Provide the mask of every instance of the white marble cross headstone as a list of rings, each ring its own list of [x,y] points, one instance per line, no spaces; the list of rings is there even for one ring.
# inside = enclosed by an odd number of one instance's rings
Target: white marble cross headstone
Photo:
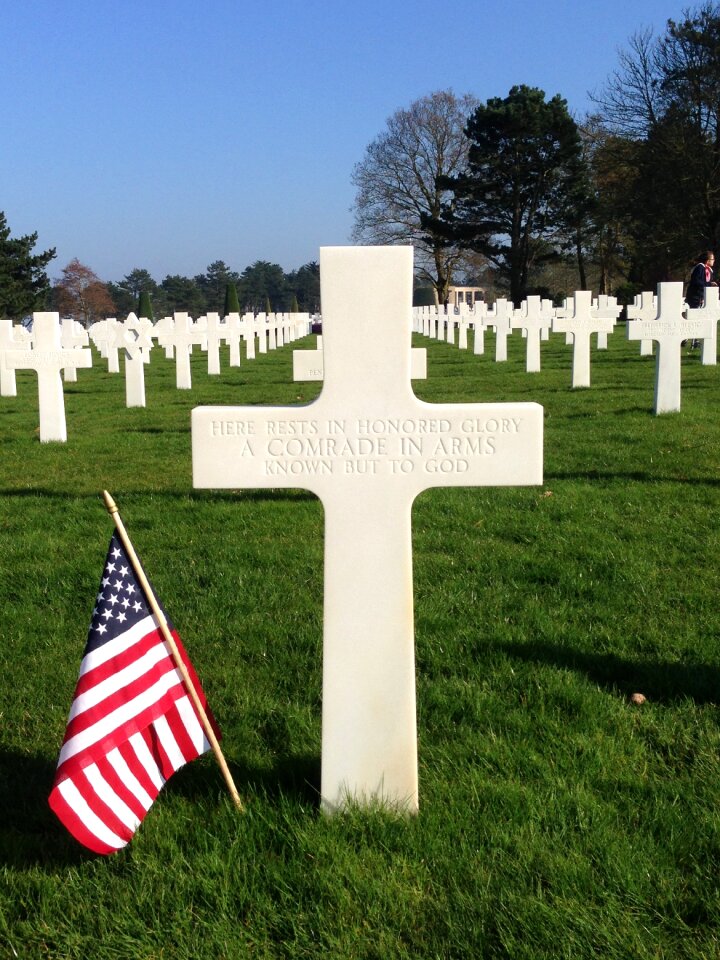
[[[65,349],[61,348],[59,314],[51,312],[33,313],[33,345],[31,350],[9,350],[5,352],[5,364],[10,369],[32,369],[36,371],[38,379],[40,442],[65,442],[67,438],[63,386],[61,370],[71,366],[89,368],[93,365],[90,348],[75,348]]]
[[[701,357],[701,365],[717,365],[717,324],[720,317],[720,287],[706,287],[705,292],[704,305],[699,308],[687,308],[687,319],[691,321],[708,319],[711,321],[710,328],[710,336],[702,340]]]
[[[433,486],[533,485],[542,481],[542,407],[532,403],[482,404],[430,404],[415,398],[410,385],[412,247],[352,247],[320,249],[325,379],[321,396],[310,405],[291,407],[197,407],[192,414],[193,482],[197,488],[307,488],[319,496],[325,508],[325,578],[322,729],[322,806],[328,811],[341,807],[351,798],[363,803],[379,799],[414,812],[418,805],[411,536],[411,506],[418,493]]]
[[[15,397],[17,393],[15,370],[5,366],[4,355],[6,351],[29,351],[31,347],[31,338],[21,336],[20,329],[13,326],[12,320],[8,317],[0,317],[0,396],[9,397]]]
[[[617,298],[609,295],[601,294],[593,302],[594,315],[598,318],[603,319],[610,319],[617,321],[622,311],[622,305],[618,304]],[[600,329],[597,334],[597,350],[606,350],[608,345],[608,333]]]
[[[234,367],[239,367],[241,363],[240,341],[243,333],[243,326],[239,313],[235,312],[228,314],[225,318],[225,325],[227,329],[227,337],[230,349],[229,358],[229,366]]]
[[[71,318],[61,318],[61,347],[64,349],[73,349],[79,347],[85,347],[89,346],[89,333],[79,322]],[[77,367],[70,365],[63,370],[63,377],[66,382],[77,382]]]
[[[657,313],[657,297],[650,291],[645,291],[635,296],[634,303],[626,307],[626,312],[628,320],[653,320]],[[640,356],[650,356],[653,352],[653,341],[647,338],[640,341]]]
[[[174,358],[174,347],[172,342],[163,343],[163,338],[165,333],[171,331],[174,325],[174,316],[168,315],[159,319],[154,325],[153,337],[157,340],[158,344],[163,347],[166,359],[171,360]]]
[[[468,304],[462,303],[459,308],[459,315],[457,319],[458,327],[458,348],[462,350],[468,349],[468,336],[467,338],[468,327],[471,320],[470,308]]]
[[[591,337],[593,333],[611,333],[615,324],[614,318],[599,318],[592,304],[592,293],[588,291],[576,291],[572,300],[573,306],[571,315],[560,317],[554,317],[552,323],[553,332],[572,334],[573,340],[572,388],[590,387],[590,351]]]
[[[206,332],[195,324],[186,312],[175,312],[172,327],[162,332],[158,339],[159,344],[163,346],[171,345],[174,347],[176,367],[176,389],[192,389],[190,355],[194,345],[199,345],[202,349],[206,349],[207,337]]]
[[[487,324],[495,328],[496,341],[495,362],[507,362],[507,340],[512,331],[513,307],[512,303],[504,298],[498,298],[493,305],[492,311],[488,313]]]
[[[715,322],[709,318],[688,320],[684,315],[683,284],[679,282],[658,283],[657,316],[650,320],[629,320],[626,327],[628,340],[651,339],[658,343],[656,366],[654,409],[655,414],[679,411],[681,406],[681,345],[684,340],[701,339],[711,335],[711,325]]]
[[[487,322],[487,306],[484,301],[477,300],[474,305],[473,314],[473,328],[474,332],[473,353],[476,355],[483,355],[485,347],[484,338],[485,327]]]
[[[224,342],[228,343],[228,328],[226,323],[221,320],[218,313],[208,313],[205,320],[204,328],[206,335],[208,362],[208,375],[219,375],[221,371],[220,364],[220,344]]]
[[[277,322],[275,317],[273,314],[271,321],[268,325],[268,349],[272,351],[277,348]]]
[[[120,369],[119,362],[119,349],[116,344],[118,327],[122,324],[115,318],[108,318],[93,323],[90,329],[90,337],[103,358],[107,360],[109,373],[118,373]]]
[[[549,301],[544,301],[538,296],[533,295],[526,298],[519,310],[513,311],[511,325],[513,329],[518,328],[523,330],[527,336],[526,355],[526,372],[539,372],[541,368],[541,362],[540,343],[544,333],[550,330],[553,317],[553,308],[548,306]]]
[[[242,319],[243,331],[243,335],[246,345],[246,359],[255,359],[255,337],[256,333],[255,326],[255,315],[249,312],[244,314]]]
[[[275,315],[262,312],[256,315],[255,320],[255,329],[258,339],[258,353],[263,354],[268,353],[268,337],[269,327],[275,323]]]
[[[146,406],[144,367],[148,363],[153,345],[152,335],[154,329],[152,321],[145,317],[139,318],[131,312],[124,323],[117,325],[115,332],[115,346],[119,349],[125,348],[126,407],[142,407]]]

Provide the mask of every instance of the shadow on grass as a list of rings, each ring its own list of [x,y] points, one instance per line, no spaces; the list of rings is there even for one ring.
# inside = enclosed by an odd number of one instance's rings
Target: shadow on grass
[[[61,872],[65,869],[99,857],[78,843],[64,828],[51,810],[48,803],[56,768],[55,760],[18,751],[0,749],[0,865],[17,870],[26,870],[38,867],[47,872]],[[305,806],[319,808],[320,784],[320,757],[300,755],[278,759],[274,765],[262,769],[242,764],[228,762],[240,796],[260,795],[268,799],[288,797]],[[189,763],[170,778],[155,802],[161,802],[164,795],[174,793],[190,799],[214,798],[225,785],[217,765],[211,762]]]
[[[123,432],[130,433],[134,433],[156,435],[161,435],[170,433],[181,434],[187,434],[191,433],[189,425],[188,427],[163,428],[157,427],[125,427]]]
[[[603,471],[595,469],[590,470],[566,472],[558,471],[545,472],[544,477],[545,486],[552,480],[571,481],[584,480],[629,481],[653,484],[672,483],[688,484],[697,486],[720,487],[720,477],[693,478],[682,476],[660,476],[638,471],[625,472],[615,471]]]
[[[309,491],[297,488],[218,490],[194,490],[190,487],[176,490],[138,490],[122,489],[123,498],[139,498],[148,497],[154,500],[187,500],[195,502],[236,502],[239,498],[250,501],[293,501],[318,500],[317,496]],[[100,493],[79,493],[39,487],[0,489],[0,497],[19,498],[45,498],[59,500],[91,500],[103,503]]]
[[[701,663],[688,664],[658,661],[637,662],[610,654],[583,653],[563,646],[543,643],[519,644],[501,644],[502,649],[511,657],[525,662],[546,664],[584,674],[593,682],[612,692],[627,696],[637,692],[645,695],[650,702],[665,704],[689,698],[699,705],[720,703],[720,667]]]
[[[320,757],[312,755],[299,755],[279,758],[270,766],[262,768],[228,760],[228,765],[240,796],[259,795],[271,800],[283,797],[291,797],[303,805],[320,808]],[[215,795],[219,789],[225,789],[225,784],[219,769],[213,761],[187,765],[167,782],[164,791],[175,793],[188,799],[201,798]]]
[[[3,749],[0,753],[0,815],[3,824],[0,833],[0,865],[18,869],[25,869],[36,866],[46,869],[61,868],[78,864],[88,859],[89,854],[60,825],[48,804],[56,763],[46,758]]]

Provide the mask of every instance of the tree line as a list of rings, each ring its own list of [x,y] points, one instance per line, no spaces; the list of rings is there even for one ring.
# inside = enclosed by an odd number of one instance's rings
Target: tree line
[[[435,301],[445,302],[451,282],[481,286],[518,302],[532,292],[559,300],[578,287],[618,296],[623,302],[664,280],[685,280],[703,249],[716,249],[720,240],[720,3],[706,2],[668,21],[661,36],[648,29],[633,35],[603,89],[592,95],[594,110],[579,121],[571,115],[565,98],[520,83],[505,96],[481,100],[439,90],[394,113],[351,174],[356,191],[353,239],[359,242],[414,244],[418,285],[431,291]],[[169,275],[159,283],[139,267],[117,282],[103,283],[89,267],[72,260],[54,285],[45,272],[56,251],[33,252],[38,234],[12,239],[4,215],[0,214],[0,316],[20,317],[43,306],[70,312],[88,322],[96,315],[136,310],[141,292],[160,316],[180,309],[196,315],[224,309],[226,295],[234,288],[241,311],[319,310],[319,269],[314,261],[287,274],[276,264],[259,260],[239,274],[218,260],[196,277]]]
[[[170,274],[158,283],[145,268],[136,268],[117,282],[103,282],[89,266],[74,258],[62,269],[60,277],[52,284],[45,269],[55,256],[55,249],[33,254],[37,233],[13,239],[4,213],[0,212],[0,315],[18,321],[36,310],[49,309],[71,316],[87,325],[98,319],[115,315],[122,317],[140,310],[153,319],[182,310],[195,317],[214,311],[223,315],[229,312],[318,312],[320,304],[319,264],[312,261],[293,271],[285,272],[279,265],[265,261],[257,261],[240,273],[232,270],[222,261],[211,262],[204,273],[191,277]]]
[[[668,22],[662,36],[647,30],[634,34],[602,91],[592,94],[593,112],[577,122],[560,94],[548,99],[542,90],[522,85],[483,103],[470,95],[457,97],[450,91],[438,91],[395,113],[352,172],[356,188],[354,238],[359,242],[414,243],[420,278],[443,303],[452,280],[485,286],[518,302],[532,292],[559,299],[579,286],[617,295],[624,301],[664,280],[685,280],[702,250],[716,248],[720,239],[720,5],[708,2]]]

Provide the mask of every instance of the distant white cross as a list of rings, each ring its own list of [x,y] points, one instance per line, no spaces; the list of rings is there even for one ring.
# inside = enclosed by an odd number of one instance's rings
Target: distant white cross
[[[687,317],[688,321],[703,320],[710,320],[710,336],[702,339],[701,358],[702,365],[717,365],[717,324],[720,317],[720,301],[719,297],[720,287],[706,287],[705,292],[704,305],[699,308],[688,308]]]
[[[512,331],[513,315],[513,304],[505,298],[498,298],[495,302],[492,309],[488,314],[487,324],[495,328],[496,341],[495,362],[507,362],[507,340]]]
[[[572,388],[590,387],[590,347],[592,333],[611,333],[615,323],[614,319],[598,317],[592,305],[592,295],[590,291],[576,291],[572,299],[573,309],[570,316],[553,318],[552,325],[553,331],[573,335]]]
[[[208,362],[208,375],[219,375],[221,371],[220,364],[220,347],[221,343],[227,343],[229,339],[229,331],[226,323],[221,320],[218,313],[208,313],[205,321],[204,328],[206,335]]]
[[[64,349],[73,349],[79,347],[85,347],[89,346],[89,333],[79,322],[71,318],[61,318],[61,347]],[[63,369],[63,377],[66,382],[77,382],[77,367],[71,365]]]
[[[546,302],[539,297],[534,295],[526,298],[519,310],[514,310],[512,316],[511,327],[522,329],[527,335],[526,356],[526,372],[539,372],[541,368],[541,360],[540,345],[541,339],[550,329],[553,317],[553,312]]]
[[[642,320],[646,321],[654,319],[657,313],[657,298],[651,291],[645,291],[635,296],[634,304],[626,306],[626,313],[628,320]],[[640,355],[645,357],[653,354],[653,341],[647,338],[640,341]]]
[[[115,331],[115,346],[119,349],[124,348],[125,355],[126,407],[146,407],[144,370],[145,364],[149,363],[153,342],[153,323],[147,318],[138,318],[134,313],[130,313],[124,324],[117,324]]]
[[[31,347],[30,337],[24,338],[19,331],[23,328],[15,328],[10,317],[0,317],[0,396],[15,397],[17,393],[15,370],[5,366],[4,356],[7,351],[29,351]]]
[[[186,312],[175,312],[173,326],[162,332],[157,340],[161,346],[174,346],[176,369],[176,389],[192,389],[190,355],[194,345],[199,345],[202,349],[206,349],[207,339],[207,333],[195,324]]]

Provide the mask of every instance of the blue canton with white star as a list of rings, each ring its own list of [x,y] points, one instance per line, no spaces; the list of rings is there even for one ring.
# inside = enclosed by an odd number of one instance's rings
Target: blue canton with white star
[[[86,648],[86,653],[121,635],[142,619],[148,616],[150,612],[141,588],[137,582],[130,562],[117,535],[113,534],[107,556],[100,587],[93,610]]]

